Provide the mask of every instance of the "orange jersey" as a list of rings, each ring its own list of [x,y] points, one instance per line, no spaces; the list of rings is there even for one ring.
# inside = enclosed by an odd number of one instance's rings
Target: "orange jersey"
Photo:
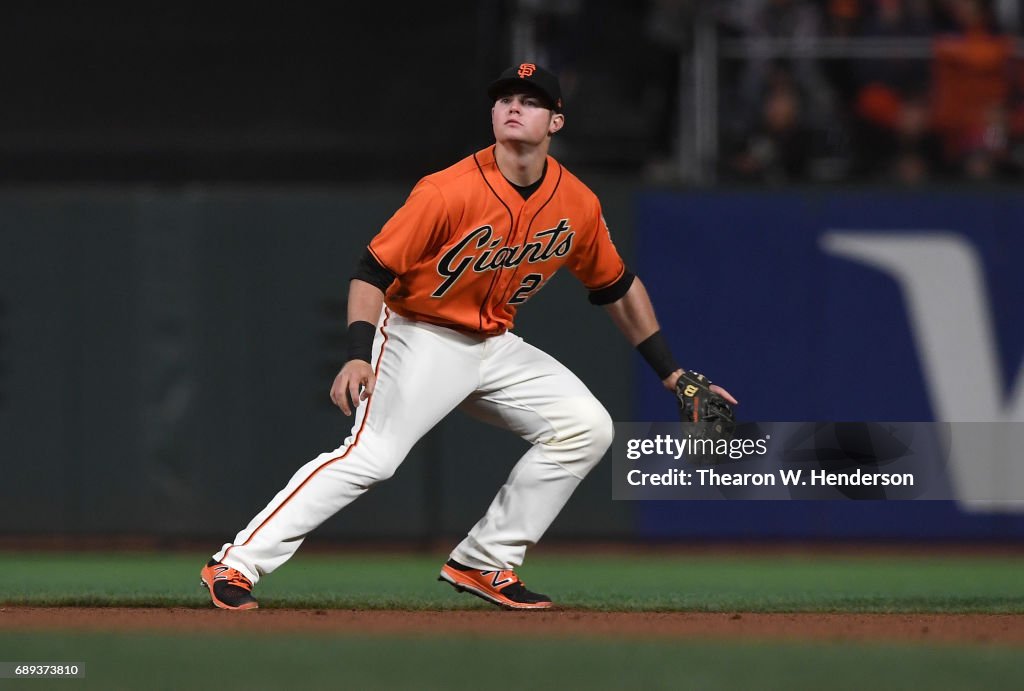
[[[498,334],[512,328],[516,309],[534,295],[563,264],[591,291],[611,286],[625,274],[625,266],[610,238],[596,195],[554,159],[548,156],[546,176],[526,201],[498,170],[492,146],[418,182],[404,205],[390,218],[368,247],[377,261],[397,277],[385,293],[387,307],[408,318],[486,335]]]

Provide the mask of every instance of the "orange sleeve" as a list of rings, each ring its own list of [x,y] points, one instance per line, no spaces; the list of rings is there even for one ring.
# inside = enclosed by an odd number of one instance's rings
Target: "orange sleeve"
[[[370,242],[369,249],[378,262],[396,276],[401,276],[426,256],[431,249],[439,245],[448,226],[445,202],[440,191],[435,184],[423,179],[418,182],[406,201],[384,225],[380,231]]]
[[[580,244],[568,259],[567,265],[570,270],[584,285],[589,291],[598,290],[613,284],[622,277],[625,271],[625,266],[612,240],[599,204],[595,197],[592,217],[588,218],[587,227],[580,230]]]

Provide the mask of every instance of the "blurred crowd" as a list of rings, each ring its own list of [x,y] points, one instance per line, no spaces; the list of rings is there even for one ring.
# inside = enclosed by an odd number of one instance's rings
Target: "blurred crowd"
[[[1024,0],[645,0],[513,0],[519,21],[512,53],[526,52],[561,74],[571,107],[601,115],[574,122],[563,137],[561,152],[583,161],[628,166],[640,158],[650,179],[687,180],[683,169],[712,170],[720,183],[861,182],[908,185],[933,182],[1004,181],[1024,179],[1024,75],[1019,37],[1024,30]],[[712,60],[717,73],[716,134],[713,153],[697,133],[696,111],[706,114],[708,91],[700,91],[695,75]],[[777,39],[779,45],[805,49],[760,51],[752,47],[760,39]]]
[[[739,0],[715,4],[715,19],[720,39],[784,38],[796,41],[823,38],[897,39],[906,38],[906,46],[924,46],[923,55],[884,53],[874,55],[782,58],[770,56],[722,61],[718,180],[722,181],[764,183],[831,181],[881,182],[909,186],[928,182],[1020,180],[1024,166],[1024,70],[1018,57],[1021,3],[1016,0]]]

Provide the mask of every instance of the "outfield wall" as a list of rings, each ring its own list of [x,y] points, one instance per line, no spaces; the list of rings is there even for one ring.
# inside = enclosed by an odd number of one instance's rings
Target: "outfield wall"
[[[743,420],[808,421],[1024,420],[1024,200],[1015,192],[975,191],[934,191],[917,193],[836,191],[767,193],[720,192],[695,194],[650,191],[637,196],[637,266],[660,310],[662,327],[681,348],[680,360],[713,376],[740,398]],[[640,533],[663,537],[1004,537],[1024,535],[1024,501],[985,505],[943,502],[776,502],[646,503],[637,507]],[[1018,480],[1012,488],[989,485],[992,497],[1024,497],[1024,449],[1010,449],[1002,456],[964,452],[951,458],[954,487],[992,483],[1011,465]],[[640,419],[665,419],[658,388],[638,365],[636,410]]]
[[[344,351],[343,304],[349,274],[361,248],[407,194],[407,186],[353,188],[46,188],[6,189],[0,200],[0,534],[132,534],[228,538],[277,491],[300,464],[340,443],[348,429],[325,395]],[[746,420],[918,420],[1021,415],[1019,374],[1024,336],[1021,313],[1024,204],[1008,194],[791,193],[781,194],[647,192],[617,181],[594,181],[617,245],[648,286],[683,364],[708,372],[739,395]],[[1007,537],[1024,535],[1020,514],[967,512],[951,502],[880,504],[781,502],[610,502],[610,464],[604,463],[587,480],[552,529],[552,535],[603,537]],[[321,536],[422,538],[463,533],[481,515],[522,449],[523,443],[456,414],[416,446],[399,473],[324,526]],[[672,400],[571,276],[561,274],[521,314],[517,331],[573,368],[619,420],[670,419]],[[931,251],[930,260],[915,262],[915,247]],[[943,383],[953,383],[959,395],[944,394]],[[905,248],[884,244],[905,235]]]
[[[344,304],[350,275],[366,243],[405,198],[407,186],[308,190],[300,188],[136,189],[25,189],[0,192],[0,432],[0,534],[103,533],[232,537],[284,484],[301,464],[341,444],[352,424],[329,402],[328,391],[344,352]],[[318,533],[356,538],[420,538],[463,533],[482,515],[526,443],[456,413],[418,444],[393,479],[376,487]],[[568,274],[556,277],[520,319],[520,334],[571,365],[617,417],[628,417],[630,401],[629,349],[601,310],[588,304],[583,288]],[[631,507],[609,503],[610,471],[602,466],[559,520],[556,530],[572,534],[619,536],[631,531]],[[628,190],[619,186],[604,193],[624,254],[630,251]]]

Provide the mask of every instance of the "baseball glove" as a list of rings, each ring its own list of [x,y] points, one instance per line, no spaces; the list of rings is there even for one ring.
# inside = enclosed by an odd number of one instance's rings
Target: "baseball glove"
[[[735,428],[735,419],[732,407],[724,398],[710,389],[711,381],[701,374],[693,371],[685,370],[675,384],[675,392],[679,402],[682,421],[686,423],[694,423],[693,437],[698,439],[727,440],[732,438]]]

